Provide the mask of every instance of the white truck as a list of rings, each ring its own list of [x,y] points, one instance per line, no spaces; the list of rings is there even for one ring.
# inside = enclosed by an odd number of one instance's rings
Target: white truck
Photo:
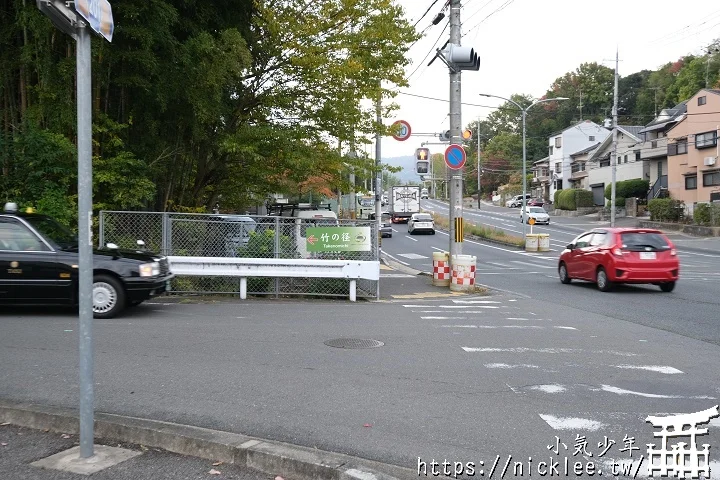
[[[391,215],[391,219],[393,223],[407,223],[412,214],[420,212],[420,186],[405,185],[407,186],[391,186],[389,211]]]

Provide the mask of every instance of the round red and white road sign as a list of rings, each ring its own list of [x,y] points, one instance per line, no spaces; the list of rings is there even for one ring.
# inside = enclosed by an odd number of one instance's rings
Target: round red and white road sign
[[[397,133],[392,135],[394,139],[400,141],[404,141],[411,137],[411,127],[408,121],[400,120],[393,123],[392,127],[393,131],[397,131]]]

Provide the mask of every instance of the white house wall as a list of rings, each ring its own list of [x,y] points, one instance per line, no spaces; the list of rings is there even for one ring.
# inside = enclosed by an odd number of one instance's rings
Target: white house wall
[[[563,179],[563,188],[570,188],[569,180],[571,177],[571,160],[570,155],[603,141],[610,133],[608,130],[590,121],[581,123],[569,128],[557,135],[549,137],[549,146],[555,146],[555,140],[558,136],[562,136],[562,144],[561,148],[553,148],[553,154],[549,156],[550,175],[555,172],[555,164],[562,163],[561,173],[557,174],[557,179]],[[550,190],[550,198],[554,198],[555,186],[553,181]],[[592,135],[594,140],[589,140]]]
[[[626,164],[618,164],[616,171],[616,182],[627,180],[644,178],[644,165],[642,161],[636,162],[630,162]],[[610,185],[612,181],[612,166],[596,168],[589,171],[587,184],[588,186],[600,184]]]

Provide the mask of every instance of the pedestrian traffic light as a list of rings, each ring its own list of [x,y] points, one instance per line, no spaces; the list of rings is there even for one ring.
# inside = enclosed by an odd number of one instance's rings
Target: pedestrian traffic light
[[[424,160],[420,160],[416,162],[416,173],[420,175],[427,175],[429,172],[429,161]]]
[[[428,160],[429,158],[429,149],[427,148],[420,148],[416,149],[416,159],[419,160]]]
[[[472,47],[464,47],[453,44],[449,44],[442,52],[447,63],[459,70],[479,70],[480,66],[480,59]]]

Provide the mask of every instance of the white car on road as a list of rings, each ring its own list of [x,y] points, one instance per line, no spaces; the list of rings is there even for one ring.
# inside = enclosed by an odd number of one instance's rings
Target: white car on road
[[[521,212],[520,218],[521,222],[527,222],[529,218],[533,218],[536,224],[543,224],[550,225],[550,218],[548,214],[543,207],[526,206],[524,216]]]
[[[506,207],[511,208],[517,208],[522,206],[522,195],[516,195],[505,203]],[[529,194],[526,194],[526,203],[533,197]]]
[[[414,234],[417,232],[427,232],[434,235],[435,233],[435,228],[434,221],[431,215],[426,213],[414,213],[408,222],[408,234]]]

